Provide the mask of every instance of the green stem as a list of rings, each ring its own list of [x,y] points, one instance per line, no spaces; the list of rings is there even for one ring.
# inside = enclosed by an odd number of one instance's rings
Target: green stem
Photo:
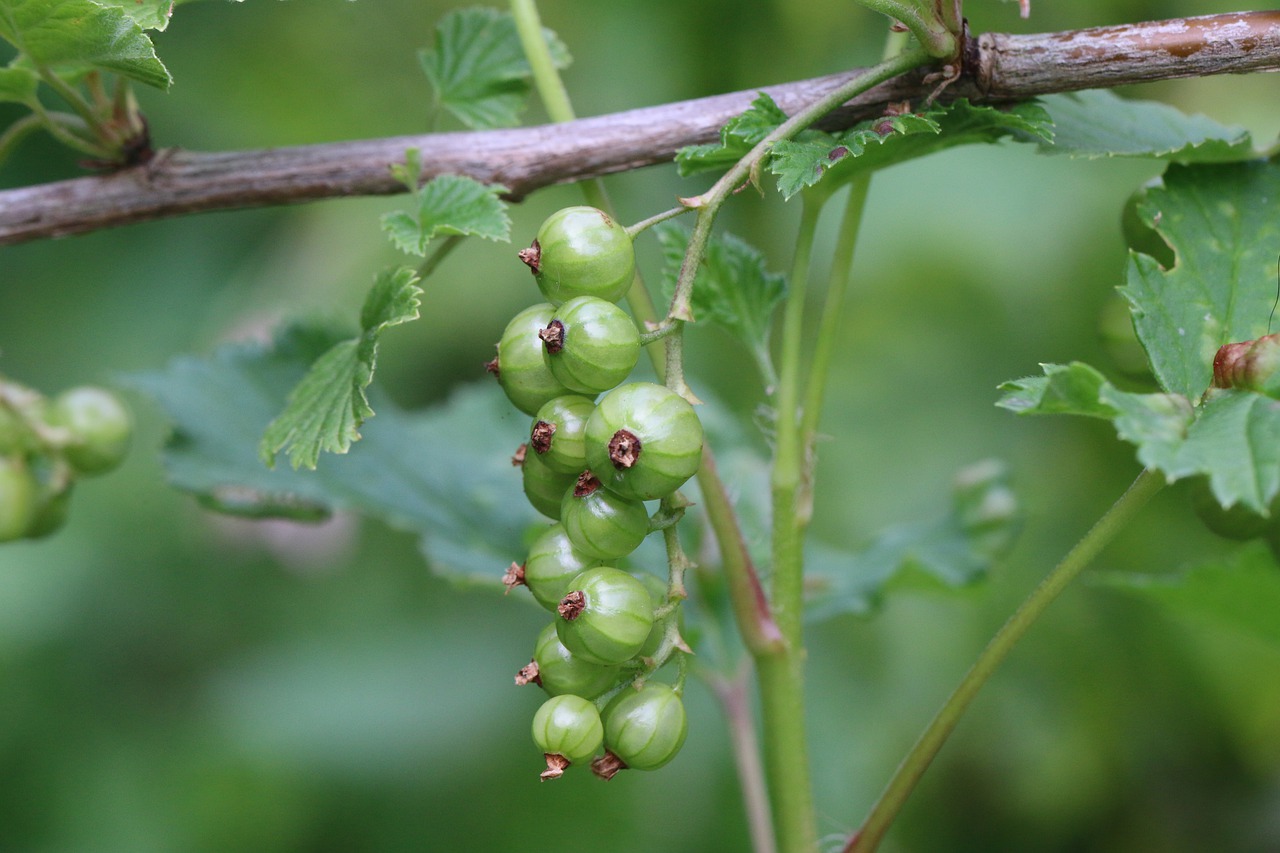
[[[855,251],[870,183],[870,174],[864,174],[852,180],[844,210],[828,280],[825,302],[818,330],[801,412],[800,449],[804,457],[801,490],[798,502],[798,512],[803,524],[807,525],[812,513],[813,464],[816,438],[835,346],[840,337],[844,303],[850,281]]]
[[[626,231],[633,239],[639,234],[651,227],[668,220],[679,216],[689,212],[689,208],[681,206],[667,210],[627,227]]]
[[[751,671],[745,660],[732,678],[712,673],[703,674],[721,704],[727,722],[746,812],[753,853],[777,853],[763,770],[759,756],[759,744],[753,719],[748,689]]]
[[[859,4],[888,16],[904,24],[933,57],[948,59],[957,54],[959,29],[958,2],[945,0],[941,3],[926,4],[917,0],[857,0]]]
[[[576,118],[569,96],[550,53],[535,0],[511,0],[510,6],[522,47],[531,69],[535,87],[550,119],[556,123],[568,122]],[[642,329],[649,323],[657,321],[657,309],[638,269],[626,296],[627,302]],[[599,178],[578,182],[587,203],[617,218],[616,212],[610,201],[603,181]],[[660,378],[665,374],[665,350],[656,342],[645,347]]]
[[[805,728],[803,693],[804,682],[803,607],[803,531],[796,504],[804,462],[799,433],[799,410],[805,305],[811,254],[821,204],[805,195],[783,320],[778,387],[776,396],[775,451],[772,478],[772,550],[773,564],[771,605],[784,642],[776,651],[757,660],[761,686],[765,763],[780,851],[814,851],[817,841]]]
[[[417,275],[420,280],[426,280],[451,252],[462,243],[464,237],[460,235],[450,235],[437,245],[431,254],[427,256],[417,270]]]
[[[844,848],[845,853],[864,853],[875,850],[917,783],[931,763],[973,698],[1027,630],[1043,612],[1136,514],[1166,484],[1161,474],[1145,469],[1124,493],[1038,586],[993,637],[958,686],[938,712],[900,765],[861,827]]]

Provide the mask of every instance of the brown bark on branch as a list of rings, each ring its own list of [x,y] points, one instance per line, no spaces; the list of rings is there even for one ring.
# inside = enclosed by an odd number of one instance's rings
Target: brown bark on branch
[[[325,198],[398,193],[404,188],[391,178],[389,165],[403,160],[406,148],[420,149],[427,178],[451,172],[506,186],[513,200],[540,188],[669,161],[681,146],[715,140],[720,126],[745,110],[759,89],[576,120],[568,123],[507,130],[424,135],[258,150],[214,153],[167,149],[148,163],[113,173],[0,191],[0,245],[78,233],[191,212],[287,204]],[[1191,76],[1280,70],[1280,11],[1247,12],[1033,35],[986,34],[966,40],[962,76],[943,93],[946,98],[966,97],[979,102],[1012,101],[1043,94]],[[879,113],[891,102],[920,100],[935,89],[922,70],[876,87],[828,118],[824,125],[838,128]],[[788,114],[860,72],[855,71],[764,88]]]

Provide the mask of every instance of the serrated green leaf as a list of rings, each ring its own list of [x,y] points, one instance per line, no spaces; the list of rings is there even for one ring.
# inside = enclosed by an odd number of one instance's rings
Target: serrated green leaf
[[[788,118],[767,93],[760,92],[745,112],[729,120],[720,130],[720,143],[686,146],[678,151],[675,158],[679,175],[686,176],[709,170],[722,170],[732,166],[773,130]]]
[[[1141,394],[1120,391],[1090,366],[1077,363],[1069,365],[1044,365],[1045,376],[1018,380],[1003,385],[1007,393],[997,404],[1021,414],[1076,414],[1111,419],[1121,439],[1136,446],[1138,461],[1174,480],[1196,475],[1207,475],[1214,494],[1225,508],[1239,503],[1262,514],[1280,491],[1280,401],[1251,391],[1215,390],[1197,407],[1182,395],[1162,393]]]
[[[167,28],[176,0],[94,0],[102,6],[117,6],[136,23],[142,28],[162,31]]]
[[[158,88],[167,89],[172,80],[167,70],[157,57],[152,42],[139,25],[117,6],[103,6],[88,0],[0,0],[0,37],[8,41],[34,62],[61,72],[71,72],[88,67],[104,69]]]
[[[471,129],[516,126],[530,88],[531,70],[523,52],[513,17],[507,12],[478,7],[454,11],[443,17],[437,25],[435,47],[419,52],[420,63],[435,90],[437,102]],[[553,32],[543,29],[554,64],[561,69],[569,66],[571,59],[565,46]]]
[[[0,68],[0,102],[15,102],[29,105],[35,103],[38,84],[38,78],[36,74],[28,69],[11,67],[12,68]]]
[[[974,105],[962,99],[922,115],[909,113],[868,120],[836,135],[807,129],[790,140],[777,143],[766,162],[769,170],[779,177],[779,189],[787,198],[822,179],[835,185],[863,172],[880,169],[951,147],[966,144],[995,142],[1008,137],[1041,141],[1052,139],[1052,123],[1047,113],[1034,100],[1005,107]],[[719,145],[691,146],[677,153],[678,168],[682,176],[711,169],[727,169],[787,118],[763,92],[747,112],[722,127]]]
[[[922,115],[904,114],[861,123],[841,135],[841,141],[851,148],[862,147],[857,156],[847,157],[827,170],[827,180],[838,183],[860,174],[881,169],[954,147],[970,144],[992,144],[1007,139],[1034,141],[1053,138],[1052,121],[1036,100],[1000,107],[972,104],[963,98],[955,102]]]
[[[1091,575],[1090,582],[1158,601],[1175,613],[1242,631],[1280,647],[1280,573],[1273,555],[1261,543],[1255,543],[1215,560],[1176,573],[1166,574],[1108,573]]]
[[[421,289],[415,285],[416,275],[410,269],[400,268],[380,274],[364,303],[361,314],[362,333],[358,336],[338,342],[317,359],[289,395],[284,410],[267,426],[258,443],[261,460],[270,467],[281,450],[287,450],[293,467],[315,468],[321,452],[346,453],[353,442],[359,440],[361,426],[374,412],[364,394],[374,375],[379,337],[385,328],[417,318]]]
[[[1042,364],[1043,376],[1009,381],[1000,386],[1006,393],[996,404],[1019,414],[1073,414],[1109,419],[1115,418],[1116,411],[1099,400],[1099,391],[1108,382],[1101,373],[1087,364],[1074,362],[1068,365]]]
[[[710,240],[694,282],[691,303],[695,320],[719,326],[740,340],[752,353],[767,384],[772,384],[774,375],[768,344],[773,313],[786,294],[786,276],[770,272],[761,253],[737,237],[726,233]],[[661,223],[655,229],[665,261],[661,284],[666,300],[671,298],[687,246],[690,232],[677,223]]]
[[[295,517],[342,510],[358,512],[419,536],[433,570],[458,579],[498,587],[503,568],[524,555],[523,532],[538,518],[522,494],[519,470],[510,464],[510,453],[527,434],[528,420],[515,413],[495,382],[459,388],[446,403],[423,412],[407,413],[388,400],[376,399],[379,416],[364,428],[365,437],[340,460],[313,471],[263,467],[254,447],[288,391],[297,384],[314,358],[335,342],[330,332],[293,328],[271,345],[225,345],[208,358],[180,357],[162,371],[132,376],[131,383],[155,399],[173,422],[173,433],[164,450],[165,470],[173,486],[243,515]]]
[[[415,192],[417,210],[387,214],[382,217],[382,227],[399,249],[410,254],[423,256],[430,241],[440,235],[470,235],[498,241],[509,241],[511,222],[500,195],[508,190],[500,185],[485,185],[465,176],[440,175]],[[402,171],[403,179],[414,180],[413,165],[409,164]]]
[[[1227,342],[1249,340],[1264,334],[1275,295],[1275,261],[1280,239],[1280,165],[1265,160],[1221,165],[1169,166],[1159,187],[1150,188],[1137,210],[1142,222],[1155,230],[1174,251],[1177,263],[1166,271],[1149,255],[1130,253],[1126,286],[1119,290],[1130,303],[1136,331],[1150,358],[1154,375],[1164,389],[1196,400],[1212,382],[1212,362],[1217,349]]]
[[[815,621],[843,613],[864,614],[873,611],[887,590],[907,588],[960,588],[981,580],[992,564],[1009,551],[1021,523],[1021,515],[1004,464],[988,459],[958,473],[949,512],[939,519],[894,527],[879,535],[866,550],[852,554],[813,542],[806,547],[806,585],[810,593],[806,606],[807,619]]]
[[[1163,159],[1181,163],[1238,161],[1254,156],[1249,131],[1221,125],[1202,115],[1187,115],[1168,105],[1152,101],[1124,99],[1107,90],[1089,90],[1074,93],[1047,95],[1040,101],[1053,119],[1054,140],[1042,143],[1042,151],[1081,158],[1136,157]]]

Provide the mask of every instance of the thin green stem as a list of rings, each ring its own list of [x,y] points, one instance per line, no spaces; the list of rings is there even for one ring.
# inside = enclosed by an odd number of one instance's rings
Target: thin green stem
[[[55,72],[43,66],[37,66],[37,71],[43,81],[60,96],[85,123],[94,133],[101,143],[109,145],[111,141],[111,137],[90,103],[83,98],[79,91],[65,81]]]
[[[816,438],[833,356],[840,334],[844,303],[850,282],[855,251],[870,183],[870,174],[864,174],[852,180],[849,194],[846,200],[830,270],[825,300],[815,344],[801,411],[800,450],[804,457],[800,493],[797,503],[797,512],[802,524],[807,526],[812,514],[812,493]]]
[[[576,118],[569,96],[550,53],[535,0],[511,0],[510,6],[522,47],[531,69],[535,87],[551,121],[558,123],[571,121]],[[625,297],[633,315],[642,329],[657,321],[657,309],[638,269]],[[618,218],[601,178],[578,182],[587,203]],[[645,347],[659,377],[665,376],[666,356],[663,346],[655,343]]]
[[[464,239],[462,235],[450,235],[437,245],[431,254],[427,256],[417,270],[418,279],[426,280],[444,260]]]
[[[772,477],[772,546],[773,568],[771,598],[773,613],[785,643],[777,652],[757,661],[760,672],[764,733],[765,763],[779,847],[785,853],[815,850],[817,841],[809,766],[803,702],[804,671],[802,626],[803,588],[803,532],[796,509],[797,494],[802,475],[803,457],[799,433],[799,408],[804,326],[803,321],[812,248],[821,205],[805,195],[783,320],[778,387],[776,396],[775,449]]]
[[[33,113],[22,117],[14,122],[0,134],[0,164],[7,160],[19,143],[29,135],[45,126],[44,122],[40,116]]]
[[[1161,474],[1145,469],[1127,490],[1045,578],[993,637],[955,690],[937,713],[898,768],[861,827],[844,848],[845,853],[865,853],[875,850],[917,783],[929,766],[974,697],[1019,640],[1042,613],[1137,513],[1166,484]]]
[[[748,692],[751,670],[745,659],[734,676],[727,677],[714,673],[703,674],[720,703],[727,722],[746,813],[753,853],[777,853],[763,769],[759,756],[759,745]]]
[[[658,214],[654,215],[626,228],[627,234],[634,239],[637,235],[650,228],[662,222],[672,219],[689,212],[689,208],[681,206],[669,209]]]

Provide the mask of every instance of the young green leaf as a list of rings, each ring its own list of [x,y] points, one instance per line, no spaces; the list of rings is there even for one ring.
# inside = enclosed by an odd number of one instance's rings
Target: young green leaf
[[[1116,411],[1099,400],[1100,390],[1108,382],[1099,371],[1084,363],[1074,362],[1068,365],[1042,364],[1043,376],[1007,381],[1000,388],[1006,392],[996,405],[1021,414],[1071,414],[1095,417],[1111,420],[1117,415]]]
[[[769,170],[778,177],[778,189],[786,199],[815,184],[841,163],[847,163],[854,168],[847,171],[849,175],[868,168],[877,168],[875,159],[861,159],[872,145],[880,145],[896,137],[923,133],[937,135],[942,131],[940,125],[930,117],[911,114],[905,114],[862,123],[847,131],[834,135],[813,130],[805,131],[792,140],[782,140],[773,148],[769,161]],[[888,164],[881,156],[880,165]]]
[[[101,5],[118,7],[136,23],[142,28],[162,31],[167,28],[176,0],[94,0]]]
[[[259,444],[260,458],[271,467],[279,450],[287,450],[293,467],[305,466],[314,470],[321,452],[346,453],[352,442],[360,439],[359,430],[364,421],[374,414],[363,391],[373,379],[379,338],[385,328],[417,318],[421,289],[415,285],[416,275],[405,267],[381,273],[366,298],[361,314],[361,335],[337,343],[317,359],[289,395],[285,409],[267,426]]]
[[[516,126],[530,88],[531,69],[524,55],[513,18],[509,13],[479,7],[457,10],[443,17],[437,25],[435,47],[419,52],[420,63],[435,91],[436,103],[472,129]],[[565,46],[553,32],[543,29],[555,66],[562,69],[570,65],[571,59]]]
[[[35,102],[37,96],[38,76],[27,68],[11,67],[9,68],[0,68],[0,102],[16,102],[31,105]]]
[[[1108,90],[1089,90],[1081,92],[1043,96],[1040,101],[1053,120],[1054,139],[1041,143],[1041,151],[1083,158],[1123,157],[1148,157],[1182,163],[1239,161],[1253,156],[1251,137],[1247,130],[1223,126],[1201,115],[1187,115],[1168,105],[1151,101],[1123,99]]]
[[[1268,160],[1219,165],[1169,166],[1161,186],[1150,188],[1136,209],[1142,222],[1159,234],[1175,253],[1175,266],[1165,270],[1152,256],[1130,252],[1126,285],[1120,291],[1130,303],[1136,331],[1150,358],[1154,374],[1164,389],[1195,400],[1211,385],[1214,354],[1225,343],[1252,339],[1264,334],[1276,291],[1275,266],[1280,237],[1280,164]]]
[[[777,144],[765,162],[778,179],[779,189],[787,198],[829,176],[833,185],[861,173],[882,168],[959,145],[975,143],[991,143],[1010,137],[1025,141],[1047,141],[1053,138],[1052,121],[1043,108],[1033,101],[1002,107],[974,105],[963,99],[920,115],[906,112],[865,121],[837,135],[810,129]],[[727,169],[787,118],[767,94],[761,93],[748,111],[724,125],[719,144],[686,147],[677,153],[677,167],[683,176],[710,169]]]
[[[1120,438],[1136,446],[1139,462],[1173,480],[1200,474],[1208,476],[1213,493],[1225,508],[1239,503],[1262,514],[1280,491],[1280,402],[1251,391],[1215,389],[1196,407],[1183,395],[1163,393],[1143,394],[1120,391],[1089,366],[1077,363],[1070,365],[1044,365],[1045,376],[1005,383],[1006,394],[997,404],[1022,414],[1078,414],[1111,419]]]
[[[760,92],[747,111],[727,122],[720,130],[720,143],[715,143],[686,146],[678,151],[675,158],[679,175],[686,176],[706,171],[727,169],[744,156],[773,130],[786,120],[787,116],[767,93]]]
[[[409,254],[424,256],[429,242],[439,235],[478,236],[490,240],[509,241],[511,223],[500,195],[507,189],[499,185],[485,185],[465,176],[449,175],[438,176],[419,188],[416,181],[417,170],[413,167],[411,158],[408,166],[396,173],[412,188],[416,209],[385,214],[381,219],[383,229],[398,248]]]
[[[1280,572],[1276,569],[1275,558],[1261,543],[1254,543],[1215,560],[1174,573],[1164,574],[1115,573],[1097,574],[1090,577],[1090,582],[1158,601],[1176,614],[1245,632],[1280,647]]]
[[[287,392],[296,385],[316,356],[335,343],[333,332],[293,327],[268,346],[245,344],[224,346],[207,358],[182,357],[161,371],[131,376],[131,383],[154,398],[173,422],[173,433],[164,450],[165,469],[171,484],[196,496],[212,509],[257,517],[313,518],[338,510],[354,511],[421,536],[423,549],[433,570],[464,582],[500,587],[500,569],[525,552],[521,534],[537,518],[521,492],[519,470],[511,465],[509,453],[527,433],[528,421],[512,416],[510,406],[496,384],[486,382],[462,388],[445,403],[423,412],[407,413],[389,401],[375,398],[379,415],[364,428],[365,437],[340,460],[313,471],[264,467],[253,448]]]
[[[103,6],[89,0],[0,0],[0,36],[36,64],[63,73],[92,68],[104,69],[158,88],[167,89],[173,80],[157,56],[152,43],[141,27],[118,6]]]
[[[852,554],[813,542],[806,547],[807,564],[806,583],[810,593],[806,606],[808,619],[816,621],[843,613],[865,614],[873,611],[887,590],[898,588],[959,588],[981,579],[993,563],[1009,551],[1021,524],[1021,514],[1004,465],[996,460],[984,460],[957,473],[949,511],[939,519],[897,526],[883,532],[863,551]]]
[[[756,360],[765,382],[771,384],[775,375],[768,346],[772,315],[786,293],[786,276],[768,271],[761,253],[730,233],[711,238],[693,285],[691,304],[695,319],[722,327],[746,345]],[[661,284],[666,299],[671,298],[688,243],[689,231],[682,226],[672,223],[663,223],[655,228],[665,261]]]

